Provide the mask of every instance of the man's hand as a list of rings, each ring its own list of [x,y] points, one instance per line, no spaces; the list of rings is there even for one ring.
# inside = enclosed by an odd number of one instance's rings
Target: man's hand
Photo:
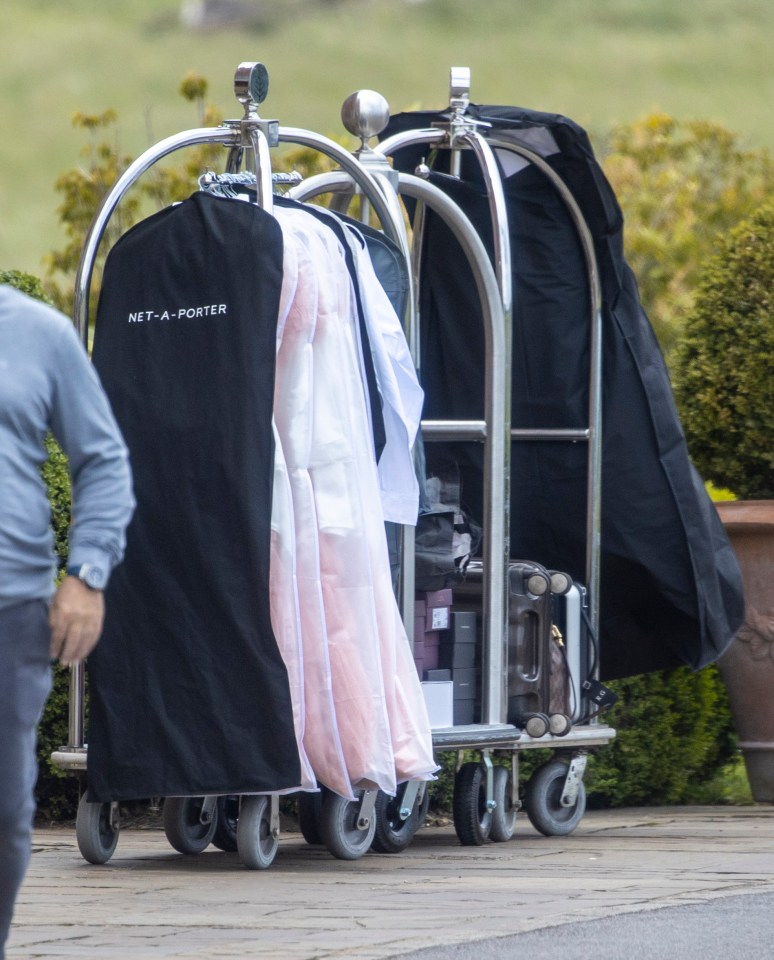
[[[51,603],[49,618],[51,630],[51,657],[60,661],[63,665],[70,666],[82,661],[95,646],[101,634],[104,617],[104,597],[102,592],[90,589],[78,579],[67,575],[60,585]]]

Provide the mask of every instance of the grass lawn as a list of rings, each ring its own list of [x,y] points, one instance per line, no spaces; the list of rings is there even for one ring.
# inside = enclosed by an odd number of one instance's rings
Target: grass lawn
[[[612,125],[660,108],[680,119],[711,118],[742,134],[749,147],[774,146],[774,125],[769,110],[774,86],[769,54],[774,33],[774,4],[765,0],[591,0],[283,0],[253,0],[257,18],[253,27],[194,33],[180,25],[178,0],[115,0],[100,4],[79,0],[4,0],[1,38],[0,95],[3,135],[0,139],[0,269],[24,269],[40,273],[43,254],[61,245],[53,183],[58,173],[77,164],[85,138],[70,126],[73,112],[119,111],[121,148],[133,156],[164,136],[199,124],[193,108],[178,95],[179,79],[191,69],[210,79],[210,97],[228,117],[240,115],[231,87],[234,68],[242,60],[262,60],[270,70],[271,88],[262,113],[290,126],[307,127],[328,135],[340,133],[339,108],[346,95],[364,86],[384,93],[394,111],[414,107],[441,107],[446,103],[450,65],[470,66],[474,101],[513,104],[563,113],[587,127],[600,150]]]

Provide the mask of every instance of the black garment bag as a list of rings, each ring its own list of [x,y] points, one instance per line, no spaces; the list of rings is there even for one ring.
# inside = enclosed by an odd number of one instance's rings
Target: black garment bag
[[[88,783],[92,802],[157,796],[276,791],[297,786],[300,776],[287,674],[271,628],[269,600],[270,527],[273,471],[272,421],[277,316],[282,277],[282,235],[276,220],[255,205],[199,194],[136,225],[115,244],[106,262],[96,324],[94,359],[129,448],[137,498],[137,510],[127,534],[126,561],[114,572],[106,596],[107,616],[103,638],[90,659]]]
[[[600,622],[603,680],[686,663],[696,669],[718,658],[742,622],[743,602],[739,568],[721,524],[688,455],[662,354],[639,300],[635,280],[623,256],[623,217],[583,129],[564,117],[512,107],[470,105],[468,115],[491,126],[481,128],[491,140],[508,136],[543,158],[570,189],[592,234],[601,279],[603,307],[603,445]],[[508,212],[513,274],[512,425],[521,428],[582,428],[588,424],[590,305],[587,268],[575,225],[557,189],[537,167],[498,149]],[[476,419],[483,417],[484,338],[481,312],[472,275],[461,249],[439,217],[427,212],[420,282],[421,379],[426,395],[425,418]],[[587,450],[584,443],[516,442],[512,443],[510,556],[532,558],[550,569],[566,570],[579,583],[584,579]],[[492,253],[491,218],[481,173],[471,152],[461,153],[461,177],[448,175],[448,151],[438,151],[431,179],[461,206]],[[455,443],[443,452],[458,459],[467,502],[474,515],[483,508],[481,445]],[[422,111],[394,116],[382,136],[427,126],[444,115]],[[412,172],[428,148],[409,146],[395,153],[395,167]]]

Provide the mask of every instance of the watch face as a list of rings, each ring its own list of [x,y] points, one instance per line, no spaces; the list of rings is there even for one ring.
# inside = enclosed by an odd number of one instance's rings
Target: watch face
[[[96,566],[86,564],[81,568],[80,577],[87,586],[93,589],[100,590],[104,588],[106,578],[102,569]]]

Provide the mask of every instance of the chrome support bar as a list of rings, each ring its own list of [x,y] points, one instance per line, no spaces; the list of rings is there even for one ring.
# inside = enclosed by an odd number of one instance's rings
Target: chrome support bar
[[[81,749],[84,745],[84,715],[85,693],[85,668],[83,662],[79,662],[71,667],[69,681],[68,749]]]
[[[280,815],[279,794],[271,794],[269,805],[270,814],[269,819],[269,832],[274,839],[278,839],[280,835]]]
[[[366,194],[371,202],[387,236],[402,247],[402,220],[397,224],[394,219],[396,214],[394,206],[385,199],[385,193],[374,176],[355,158],[337,143],[321,135],[297,128],[279,127],[279,142],[289,142],[312,148],[338,162],[341,167]],[[296,199],[310,195],[307,191],[299,192],[304,188],[303,183],[300,188],[289,190],[288,195]],[[316,179],[311,177],[305,184]]]
[[[466,421],[438,420],[423,420],[421,425],[424,440],[432,441],[462,440],[464,439],[485,440],[487,435],[487,424],[486,420]]]
[[[582,441],[589,441],[592,432],[588,429],[545,429],[511,428],[511,437],[515,439],[525,440],[546,441],[558,441],[562,440],[575,442]]]
[[[509,480],[507,453],[510,447],[510,407],[501,402],[506,393],[507,365],[505,323],[500,290],[485,247],[467,217],[453,201],[437,187],[418,177],[401,173],[399,183],[400,193],[423,203],[442,218],[459,243],[471,267],[483,315],[487,362],[485,370],[485,420],[487,433],[484,446],[484,524],[485,574],[483,589],[482,702],[482,721],[489,724],[503,722],[506,705],[505,689],[506,675],[503,666],[506,662],[506,600],[505,581],[508,558],[509,500],[506,496]]]
[[[592,235],[577,201],[565,183],[542,156],[514,141],[492,134],[487,139],[493,149],[502,148],[522,156],[543,172],[556,189],[566,206],[576,228],[585,258],[589,282],[590,304],[590,364],[588,409],[589,451],[587,471],[586,560],[586,583],[589,593],[589,615],[594,631],[598,636],[601,556],[601,501],[602,455],[602,297],[600,277]]]

